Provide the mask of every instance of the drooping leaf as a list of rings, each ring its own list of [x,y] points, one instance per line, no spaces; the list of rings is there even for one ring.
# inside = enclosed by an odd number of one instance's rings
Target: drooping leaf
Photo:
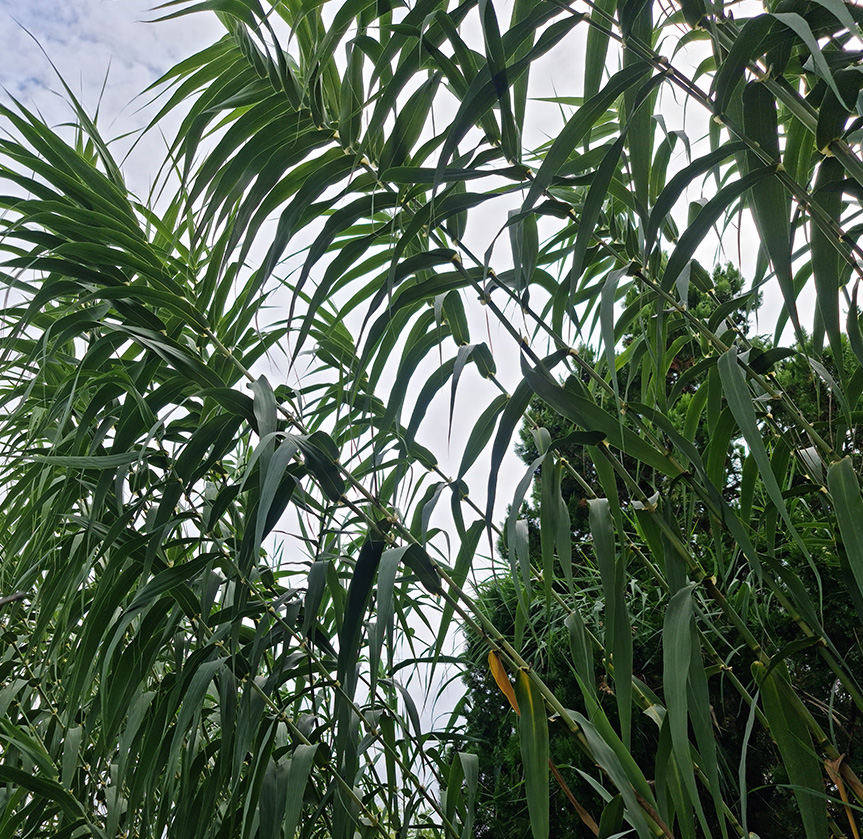
[[[525,775],[525,785],[533,839],[549,839],[549,775],[548,764],[549,752],[548,723],[543,698],[525,670],[519,670],[516,678],[515,693],[518,706],[521,712],[519,718],[519,738]]]

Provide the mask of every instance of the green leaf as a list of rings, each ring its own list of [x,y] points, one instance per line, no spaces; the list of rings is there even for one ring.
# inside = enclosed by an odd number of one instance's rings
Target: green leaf
[[[584,67],[584,99],[588,100],[595,96],[599,91],[605,66],[609,40],[608,23],[612,17],[616,6],[615,0],[600,0],[591,11],[591,25],[588,30]]]
[[[400,109],[391,133],[381,153],[379,166],[382,171],[389,170],[393,167],[403,166],[409,159],[415,145],[419,139],[423,130],[438,87],[442,77],[440,73],[435,73],[421,85]]]
[[[525,378],[532,390],[558,412],[586,430],[602,432],[611,444],[641,461],[666,474],[675,474],[668,462],[658,450],[645,442],[587,397],[580,395],[575,387],[566,386],[561,387],[553,383],[546,369],[543,374],[525,364],[523,356],[522,367]],[[558,353],[543,360],[543,366],[548,368],[561,358],[562,354]]]
[[[596,718],[595,722],[576,712],[572,714],[573,718],[581,728],[596,763],[603,768],[619,791],[625,803],[629,821],[635,829],[640,839],[648,839],[652,835],[645,819],[644,812],[636,796],[636,791],[652,806],[653,797],[643,778],[643,774],[640,778],[632,777],[634,773],[640,774],[631,755],[614,733],[598,706],[590,703],[589,709]]]
[[[790,197],[776,174],[772,177],[760,179],[751,187],[751,206],[762,244],[766,249],[782,292],[787,312],[798,334],[801,328],[796,306],[796,297],[792,275],[790,212]],[[777,109],[775,99],[762,82],[751,82],[745,85],[742,99],[744,131],[757,143],[759,148],[776,162],[780,157]],[[746,156],[747,172],[756,172],[763,164],[763,158],[750,151]]]
[[[618,794],[612,798],[610,802],[603,809],[598,827],[599,831],[597,839],[612,839],[623,832],[624,802],[622,795]]]
[[[780,13],[774,12],[771,16],[792,30],[805,45],[809,51],[815,67],[816,72],[828,85],[834,94],[847,111],[851,111],[853,107],[846,102],[837,86],[832,73],[823,53],[816,39],[804,17],[794,12],[786,12]]]
[[[667,263],[662,281],[662,288],[667,291],[671,289],[680,274],[691,259],[709,231],[722,215],[727,212],[740,197],[760,181],[775,174],[775,167],[767,166],[751,172],[721,189],[704,206],[680,238]]]
[[[388,638],[392,639],[395,606],[394,587],[398,564],[401,558],[397,549],[384,551],[380,560],[376,598],[376,615],[375,630],[369,642],[369,665],[372,694],[376,688],[384,642]]]
[[[12,766],[0,765],[0,781],[15,785],[27,790],[35,796],[56,802],[68,819],[75,822],[82,817],[83,811],[79,803],[70,792],[66,790],[56,781],[39,777]]]
[[[327,498],[333,501],[338,501],[345,493],[346,485],[339,466],[339,451],[331,437],[323,431],[317,431],[306,437],[297,437],[296,442],[304,457],[306,466],[319,483]]]
[[[343,692],[336,694],[336,752],[339,774],[352,786],[359,768],[359,755],[358,726],[352,704],[358,680],[359,652],[363,643],[363,626],[375,576],[384,546],[383,542],[370,535],[363,544],[356,561],[348,591],[342,624],[339,630],[338,677]],[[350,801],[340,796],[335,816],[336,830],[347,830],[351,817],[352,806]]]
[[[462,587],[467,577],[477,551],[478,544],[486,523],[481,519],[474,522],[463,535],[462,540],[451,575],[453,580],[457,586]],[[439,657],[447,636],[446,631],[454,615],[454,605],[447,599],[442,612],[440,620],[442,629],[438,636],[436,646],[435,655]]]
[[[747,146],[742,142],[730,142],[694,161],[674,175],[668,182],[656,200],[648,221],[644,251],[646,258],[652,252],[660,227],[685,190],[699,177],[717,169],[728,158],[743,151]]]
[[[497,491],[497,480],[501,466],[514,431],[530,401],[532,391],[527,381],[522,381],[516,388],[507,402],[502,414],[492,447],[486,506],[486,519],[491,522]]]
[[[637,63],[617,72],[597,95],[587,101],[567,122],[546,153],[522,205],[522,212],[531,209],[550,185],[577,146],[581,142],[619,96],[643,79],[651,68],[647,63]]]
[[[828,486],[832,498],[844,550],[859,592],[863,597],[863,500],[851,457],[846,457],[830,465],[827,472]]]
[[[318,744],[298,744],[295,749],[289,766],[285,796],[286,802],[284,818],[282,828],[284,836],[293,836],[299,824],[305,792],[307,786],[318,748]]]
[[[493,3],[489,0],[479,0],[479,9],[484,41],[486,50],[488,71],[497,97],[500,113],[502,142],[501,146],[507,159],[512,162],[518,162],[520,158],[520,135],[513,116],[509,82],[506,64],[507,57],[500,35],[500,31]]]
[[[789,683],[787,668],[784,661],[766,676],[764,666],[757,662],[753,664],[753,673],[760,688],[765,715],[770,725],[770,733],[776,742],[799,808],[806,839],[825,839],[828,835],[827,814],[821,763],[814,749],[803,714],[804,709]]]
[[[265,471],[263,461],[261,462],[262,478],[255,528],[254,549],[256,554],[266,532],[274,526],[272,522],[275,517],[271,514],[271,508],[282,483],[286,468],[300,448],[299,442],[296,438],[290,437],[283,441],[272,455]],[[285,505],[280,503],[277,513],[281,513]]]
[[[549,747],[548,722],[543,698],[527,672],[519,669],[515,684],[515,693],[520,712],[518,729],[531,829],[534,839],[549,839]]]
[[[610,183],[618,168],[620,158],[626,139],[626,133],[622,132],[618,140],[613,143],[604,157],[594,176],[579,218],[578,230],[573,250],[573,264],[570,284],[573,294],[584,269],[584,259],[603,205],[606,201]]]
[[[839,295],[842,282],[841,257],[833,237],[828,236],[816,222],[812,221],[810,227],[813,275],[821,319],[828,336],[834,359],[841,373],[843,366],[843,348],[840,329]],[[836,188],[843,175],[842,165],[832,157],[823,160],[819,167],[812,200],[839,226],[842,209],[842,193]]]
[[[464,451],[457,475],[458,480],[464,477],[467,472],[485,450],[497,424],[498,418],[509,402],[509,397],[505,394],[500,394],[489,404],[477,420],[472,429]]]
[[[695,584],[691,583],[676,592],[669,602],[663,628],[663,686],[667,712],[665,724],[670,728],[673,751],[678,769],[682,775],[690,806],[698,816],[703,829],[710,833],[701,805],[692,763],[688,730],[689,720],[688,679],[693,658],[694,624],[692,595]]]
[[[412,571],[422,585],[432,594],[443,594],[440,576],[434,562],[424,548],[416,543],[396,550],[403,551],[400,556],[405,565]]]
[[[721,115],[725,114],[737,86],[743,80],[743,72],[749,63],[762,55],[764,51],[764,43],[774,23],[771,15],[763,14],[746,20],[719,69],[713,81],[717,113]]]
[[[588,639],[585,624],[579,612],[573,611],[566,619],[565,624],[568,630],[571,657],[577,674],[580,680],[580,686],[582,690],[588,690],[595,699],[595,685],[594,658],[593,651]]]
[[[205,569],[218,555],[214,553],[206,553],[188,562],[162,571],[157,574],[144,586],[140,589],[127,609],[127,615],[143,609],[151,604],[162,595],[193,579]]]
[[[126,452],[108,455],[80,456],[69,456],[35,453],[30,453],[27,458],[37,463],[77,469],[114,470],[128,465],[141,459],[141,452]]]
[[[628,749],[631,741],[632,670],[633,654],[631,625],[624,595],[625,561],[623,557],[618,557],[615,547],[614,526],[608,499],[601,498],[589,500],[590,530],[597,562],[600,571],[605,607],[606,649],[611,658],[610,664],[613,672],[619,719],[621,740]]]
[[[478,786],[479,774],[479,757],[474,754],[459,752],[458,756],[462,765],[467,795],[466,812],[462,833],[462,839],[468,839],[474,835],[473,828],[475,817],[475,804]]]
[[[484,118],[497,99],[497,92],[487,65],[476,74],[469,87],[460,99],[459,110],[449,127],[436,170],[441,174],[451,159],[454,152],[474,124],[482,125],[489,141],[495,144],[500,136],[493,118],[489,124]],[[583,14],[573,13],[564,20],[555,22],[546,27],[535,44],[525,56],[507,67],[507,79],[513,86],[534,60],[547,52],[569,33],[572,28],[584,19]],[[502,37],[504,52],[515,52],[522,44],[533,37],[534,30],[557,12],[555,7],[535,4],[528,18]],[[441,182],[438,175],[433,183],[436,188]]]
[[[732,347],[719,358],[718,367],[728,406],[759,467],[762,479],[769,497],[778,510],[792,537],[803,553],[808,558],[809,552],[793,523],[789,514],[778,483],[771,466],[761,433],[757,426],[753,402],[748,389],[743,371],[738,363],[736,349]]]
[[[523,75],[514,82],[512,91],[514,120],[519,140],[525,123],[525,118],[529,79],[529,64]],[[532,0],[514,0],[510,29],[514,29],[523,22],[527,22],[529,14],[532,10],[534,5]],[[526,41],[513,52],[513,59],[517,62],[523,59],[528,55],[533,43],[533,36]]]

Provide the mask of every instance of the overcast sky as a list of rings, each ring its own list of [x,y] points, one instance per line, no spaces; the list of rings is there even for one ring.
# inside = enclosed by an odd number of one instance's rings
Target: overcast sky
[[[100,127],[107,139],[142,125],[142,116],[135,113],[145,101],[134,98],[175,63],[219,37],[220,28],[212,15],[199,14],[177,20],[154,24],[146,22],[158,16],[148,10],[156,4],[143,0],[0,0],[0,82],[7,93],[29,108],[38,108],[50,121],[62,121],[70,113],[57,93],[62,89],[49,60],[53,62],[69,86],[91,114],[99,103],[102,86]]]
[[[61,122],[70,116],[53,64],[91,114],[101,101],[99,125],[104,138],[110,139],[144,126],[151,111],[139,112],[148,100],[136,97],[176,63],[218,39],[224,31],[212,14],[195,14],[178,20],[149,23],[160,15],[150,11],[156,0],[0,0],[0,85],[26,107],[38,109],[50,122]],[[577,30],[567,48],[553,51],[532,68],[532,96],[579,95],[581,87],[580,50],[572,48],[585,33]],[[154,131],[124,168],[128,183],[139,196],[145,193],[162,157],[159,136]],[[539,143],[560,128],[560,114],[555,104],[532,102],[529,145]],[[505,336],[491,335],[501,371],[509,386],[519,378],[516,346]],[[506,219],[499,207],[500,219],[477,215],[472,226],[480,236],[475,251],[482,253]],[[781,304],[777,294],[768,294],[758,331],[769,329]],[[669,99],[663,110],[669,129],[684,127],[683,111]],[[492,263],[500,271],[509,260],[507,235],[498,238]],[[460,457],[464,437],[473,423],[455,431],[450,452]],[[735,259],[738,242],[731,231],[724,258]],[[714,245],[706,244],[699,255],[710,265]],[[750,256],[742,262],[754,261],[755,248],[743,248]],[[808,321],[809,305],[800,307],[804,321]],[[441,456],[450,445],[434,447]],[[475,325],[484,333],[485,319]],[[505,503],[506,493],[500,494],[499,503]],[[501,0],[501,8],[509,8],[509,2]],[[114,155],[122,158],[122,145]],[[678,166],[685,162],[681,152]]]
[[[99,125],[104,138],[110,139],[143,127],[150,111],[138,112],[147,101],[135,97],[180,60],[218,39],[223,31],[212,14],[201,14],[157,24],[147,23],[159,15],[148,11],[155,3],[141,0],[0,0],[0,83],[8,96],[16,98],[23,106],[40,111],[50,123],[64,122],[70,113],[51,61],[90,114],[100,107]],[[557,50],[532,68],[532,94],[542,96],[580,94],[582,52],[569,41],[567,50]],[[440,415],[437,445],[431,445],[446,465],[447,453],[456,464],[472,423],[457,422],[452,441],[444,441],[447,394],[436,408]],[[511,386],[520,377],[516,347],[506,336],[494,334],[494,348],[502,378]],[[155,173],[145,145],[123,169],[131,186],[140,196]],[[504,466],[498,498],[498,522],[524,467],[511,453]],[[527,145],[541,142],[558,128],[560,115],[555,105],[540,106],[550,113],[550,121],[532,119]],[[762,311],[759,331],[770,329],[781,303],[774,292]],[[456,412],[463,421],[464,398],[484,407],[482,384],[471,383],[473,391],[466,394],[464,384]],[[664,113],[670,129],[684,127],[682,109],[673,106]],[[508,257],[507,236],[500,238],[494,262],[499,271]],[[480,254],[503,222],[503,217],[482,225],[488,230]],[[436,709],[445,713],[458,690],[450,689]],[[476,480],[477,499],[483,504],[485,493],[484,482]],[[731,241],[726,258],[734,258],[738,242]],[[810,306],[801,306],[804,322],[809,321]],[[710,265],[709,245],[699,255]],[[479,333],[484,332],[485,322],[474,323]],[[750,248],[749,262],[754,261],[754,248]],[[424,718],[432,714],[431,709],[424,708]],[[481,462],[475,469],[488,468]],[[448,502],[441,502],[444,513]]]
[[[0,84],[25,107],[38,109],[51,123],[66,120],[70,113],[51,61],[90,114],[101,101],[99,126],[104,138],[110,139],[143,127],[150,112],[140,113],[148,100],[136,97],[176,63],[218,39],[224,31],[213,14],[195,14],[178,20],[149,23],[160,15],[150,11],[156,0],[0,0]],[[585,31],[577,29],[567,47],[553,51],[531,69],[531,95],[579,95],[581,88],[580,50],[576,48]],[[159,135],[153,132],[124,168],[128,183],[139,196],[145,194],[162,158]],[[556,104],[531,102],[530,137],[525,138],[528,147],[559,131],[561,115]],[[492,335],[501,373],[511,386],[519,378],[517,348],[506,336]],[[477,253],[482,253],[505,221],[504,207],[498,209],[499,219],[477,214],[473,225]],[[498,270],[504,270],[509,260],[508,236],[498,238],[492,263]],[[669,129],[683,127],[683,110],[673,105],[665,114]],[[455,431],[451,451],[458,457],[471,424]],[[737,243],[733,240],[727,256],[733,258]],[[466,33],[475,38],[482,49],[479,31]],[[485,333],[484,312],[478,330]],[[501,0],[501,9],[509,8],[511,3]],[[505,503],[506,492],[501,494],[498,503]],[[439,454],[450,445],[435,447]],[[114,155],[122,158],[122,145]],[[712,254],[705,252],[707,266]],[[677,166],[685,163],[681,153]]]

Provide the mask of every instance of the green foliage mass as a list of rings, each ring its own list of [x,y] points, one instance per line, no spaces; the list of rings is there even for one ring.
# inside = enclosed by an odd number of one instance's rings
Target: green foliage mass
[[[659,838],[859,837],[863,527],[860,439],[863,345],[859,310],[863,8],[845,0],[734,2],[610,0],[169,0],[160,16],[213,15],[223,35],[154,81],[157,112],[147,129],[165,151],[160,160],[125,157],[131,138],[110,138],[65,86],[71,117],[54,125],[6,94],[0,112],[0,839],[466,839],[477,834]],[[435,714],[436,685],[456,686],[464,669],[473,693],[450,714]],[[749,334],[761,294],[783,302],[773,337]],[[515,488],[502,480],[505,459],[526,420],[521,452],[532,462]],[[740,263],[711,275],[703,263],[735,256]],[[139,196],[127,181],[129,165],[152,190]],[[549,90],[540,81],[548,69],[566,68]]]
[[[530,824],[524,796],[513,792],[522,789],[522,771],[513,712],[488,670],[484,640],[469,634],[465,653],[472,664],[463,676],[467,691],[465,749],[479,757],[480,784],[476,828],[478,836],[529,836]],[[745,749],[747,782],[752,790],[752,829],[764,839],[783,836],[796,812],[793,796],[779,785],[788,782],[780,756],[770,739],[757,730],[747,735],[748,709],[720,680],[710,682],[710,710],[722,756],[730,769],[738,765]],[[598,640],[604,638],[604,596],[591,541],[587,499],[602,492],[591,460],[579,446],[563,444],[557,450],[586,479],[586,488],[573,478],[561,478],[560,491],[568,510],[573,543],[578,553],[575,599],[568,599]],[[633,564],[628,570],[626,600],[632,623],[634,675],[658,696],[663,695],[662,616],[655,606],[666,595],[655,579]],[[529,611],[523,645],[567,708],[580,705],[580,693],[571,659],[565,613],[556,602],[549,613],[537,599]],[[813,575],[802,555],[791,546],[785,557],[810,590],[821,590],[825,627],[852,668],[863,666],[859,645],[850,636],[858,614],[843,592],[848,579],[836,554],[827,549],[817,552],[818,578]],[[852,755],[863,749],[863,736],[857,724],[857,708],[812,649],[803,651],[791,670],[793,681],[804,690],[820,715],[828,705],[843,754]],[[816,426],[826,427],[833,420],[828,384],[814,373],[809,361],[813,347],[809,340],[799,351],[780,360],[772,372]],[[736,303],[740,308],[730,310],[731,317],[746,332],[761,298],[742,294],[744,280],[731,265],[713,271],[711,296],[689,289],[688,308],[707,321],[718,307]],[[594,812],[603,802],[587,778],[594,766],[561,727],[551,727],[551,753],[576,799]],[[530,466],[539,456],[540,428],[554,441],[564,440],[577,429],[538,399],[529,406],[516,449],[521,461]],[[511,578],[501,576],[482,583],[477,600],[509,638],[515,639],[518,598]],[[757,599],[745,577],[730,582],[730,597],[756,613],[778,645],[794,641],[796,627],[786,614]],[[541,514],[543,474],[540,467],[520,514],[528,523],[531,564],[541,569]],[[551,799],[551,834],[557,836],[581,836],[585,825],[559,785]],[[644,715],[634,717],[631,753],[648,774],[658,745],[653,723]],[[606,660],[597,663],[597,696],[606,716],[616,719],[612,673]],[[678,431],[683,429],[690,400],[707,378],[704,374],[685,378],[686,388],[669,417]],[[666,386],[675,387],[699,359],[685,343],[669,367]],[[730,442],[728,485],[740,487],[743,469],[753,465],[742,444]],[[628,384],[623,398],[640,393],[640,371],[633,374],[624,361],[617,374]],[[686,328],[681,315],[669,316],[668,345]],[[839,378],[830,348],[821,357],[828,376]],[[708,441],[707,423],[703,420],[693,433],[697,445]],[[664,499],[674,498],[673,488],[666,482],[655,487]],[[578,351],[593,366],[597,354],[587,345]],[[765,336],[755,340],[758,354],[772,348]],[[637,324],[622,340],[624,348],[633,345]],[[790,488],[806,486],[807,477],[798,474]],[[712,538],[703,515],[701,540]],[[847,341],[843,341],[846,365],[853,357]],[[496,546],[504,557],[509,550],[504,538]],[[752,659],[744,656],[738,668],[751,666]],[[641,315],[646,322],[652,314],[649,309]],[[773,457],[783,457],[781,443]]]

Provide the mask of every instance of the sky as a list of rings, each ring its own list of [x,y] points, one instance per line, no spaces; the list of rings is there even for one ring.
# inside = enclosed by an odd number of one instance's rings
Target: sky
[[[0,83],[7,94],[27,108],[39,111],[53,125],[67,120],[71,113],[57,72],[91,115],[99,107],[99,129],[108,140],[142,128],[154,111],[139,94],[179,61],[220,38],[224,31],[212,14],[196,14],[176,20],[148,23],[160,15],[150,12],[151,0],[0,0]],[[161,159],[158,133],[152,132],[123,168],[128,183],[140,195],[145,193]],[[450,449],[457,465],[470,426],[455,431],[451,447],[445,442],[435,450]],[[490,220],[483,228],[496,230],[506,218]],[[476,327],[485,333],[484,318]],[[517,354],[513,355],[513,368],[517,370]],[[506,235],[500,243],[508,251]],[[447,406],[442,406],[444,424]]]
[[[175,20],[152,23],[160,14],[150,11],[152,0],[0,0],[0,85],[25,107],[38,110],[50,123],[62,123],[70,114],[57,72],[90,113],[100,110],[99,128],[108,140],[142,128],[154,111],[140,94],[176,63],[218,39],[224,31],[212,14],[196,14]],[[536,63],[531,72],[531,96],[578,95],[581,88],[580,51],[567,41],[567,49],[557,49]],[[434,407],[442,416],[435,435],[448,438],[436,446],[432,440],[420,440],[441,455],[449,455],[454,472],[473,422],[464,414],[465,400],[485,405],[481,394],[463,384],[455,414],[461,421],[447,435],[448,394],[443,394]],[[491,339],[502,380],[510,390],[520,378],[518,352],[510,338],[487,326],[486,311],[471,312],[473,340]],[[131,188],[140,195],[145,194],[162,158],[159,133],[151,132],[123,167]],[[542,142],[559,130],[561,114],[556,104],[533,102],[527,148]],[[494,215],[473,215],[468,237],[475,253],[482,254],[505,222],[505,207],[497,207]],[[757,329],[760,333],[770,330],[781,304],[778,294],[768,292]],[[669,99],[663,109],[668,129],[686,128],[687,115]],[[508,235],[497,237],[491,264],[500,270],[510,263]],[[516,484],[526,468],[511,456],[503,477],[503,486]],[[756,250],[743,240],[740,256],[745,275]],[[723,258],[735,259],[740,243],[732,230]],[[707,266],[715,258],[715,243],[705,245],[699,255]],[[499,521],[512,494],[503,489],[498,493]],[[482,49],[481,32],[466,33]],[[480,480],[470,481],[471,488],[485,490]],[[800,309],[806,323],[809,308],[804,302]],[[574,31],[575,39],[583,37],[581,28]],[[695,67],[701,57],[694,55],[690,60]],[[516,325],[527,332],[530,326],[526,323]],[[686,163],[681,153],[676,166]],[[695,124],[704,125],[699,112]],[[752,233],[744,227],[744,240]],[[700,139],[691,133],[694,145]],[[416,381],[425,381],[424,371]],[[489,468],[481,462],[476,469]]]
[[[91,115],[99,108],[99,129],[105,139],[119,138],[127,132],[140,130],[154,112],[140,94],[176,63],[219,39],[225,31],[211,14],[197,14],[177,20],[147,23],[159,16],[149,11],[153,3],[143,0],[0,0],[0,83],[5,94],[0,94],[3,105],[12,97],[26,108],[40,112],[49,123],[57,124],[69,119],[71,113],[57,72]],[[122,167],[129,186],[140,195],[145,193],[158,166],[153,166],[153,160],[160,161],[159,149],[148,144],[160,142],[157,135],[149,135]],[[444,713],[460,695],[460,690],[434,708],[425,705],[425,690],[419,685],[410,686],[420,707],[426,729],[437,714]],[[456,464],[463,447],[462,434],[456,433],[451,450]],[[279,373],[273,370],[268,376],[273,380]],[[443,500],[440,507],[446,511],[448,503]],[[129,143],[120,141],[120,147],[127,148]],[[147,159],[148,147],[154,156]]]
[[[108,140],[143,127],[152,111],[141,93],[177,62],[215,41],[224,32],[212,14],[197,14],[177,20],[149,23],[160,15],[152,12],[149,0],[0,0],[0,86],[25,107],[38,110],[53,124],[69,117],[57,71],[89,112],[100,111],[99,127]],[[580,91],[580,49],[557,50],[531,68],[532,96],[577,95]],[[153,159],[159,160],[158,148],[148,160],[148,146],[144,143],[124,168],[130,186],[141,195],[154,173]],[[438,453],[448,450],[456,467],[471,425],[460,412],[465,400],[486,403],[464,385],[456,413],[464,421],[453,430],[452,441],[430,446]],[[520,376],[517,351],[506,336],[491,335],[504,382],[511,387]],[[542,142],[559,127],[560,114],[556,104],[534,105],[548,117],[530,121],[532,136],[524,137],[528,146]],[[517,483],[526,468],[511,456],[497,497],[501,513],[512,493],[503,487]],[[477,253],[482,253],[505,219],[482,217]],[[778,307],[777,294],[768,297],[759,331],[767,331]],[[498,269],[509,260],[507,235],[498,238],[493,263]],[[680,110],[665,115],[669,128],[683,127],[685,117]],[[485,327],[485,312],[474,323],[480,341]],[[444,437],[447,405],[442,403],[439,436]],[[484,485],[476,478],[478,493],[484,499]],[[734,240],[727,255],[733,258],[738,244]],[[160,138],[153,134],[147,142],[158,143]],[[700,254],[710,265],[710,254]],[[472,35],[482,43],[478,31]]]
[[[144,127],[153,110],[147,107],[147,97],[137,96],[177,62],[217,40],[224,32],[212,14],[196,14],[175,20],[150,23],[160,15],[149,10],[156,0],[0,0],[0,85],[25,107],[40,111],[51,124],[65,121],[70,115],[57,71],[89,112],[100,111],[99,128],[107,140]],[[440,414],[440,423],[429,423],[434,439],[420,440],[449,462],[443,467],[455,473],[473,421],[464,413],[469,402],[485,406],[484,382],[468,382],[466,376],[456,404],[457,424],[448,434],[448,394],[442,394],[432,408]],[[531,69],[531,96],[578,95],[581,89],[580,50],[567,41],[567,48],[552,51]],[[520,378],[518,348],[477,305],[471,313],[473,340],[490,339],[503,383],[511,390]],[[123,167],[128,183],[139,196],[145,194],[162,157],[158,132],[151,132]],[[537,145],[559,130],[561,114],[557,104],[533,102],[526,147]],[[475,253],[482,254],[505,222],[505,207],[496,207],[494,214],[473,215],[468,238]],[[498,495],[496,520],[501,521],[512,490],[526,469],[514,456],[509,456]],[[497,237],[491,264],[500,272],[510,261],[508,235]],[[484,501],[485,481],[468,474],[468,481],[480,504]],[[678,107],[678,113],[665,113],[669,129],[683,127],[684,115]],[[482,50],[481,31],[465,33]],[[481,461],[475,468],[474,475],[489,468]],[[526,333],[531,327],[525,322],[515,325]],[[417,388],[430,370],[416,376]],[[576,41],[583,37],[583,27],[574,31]],[[513,196],[513,207],[518,206],[519,196]],[[705,252],[707,265],[712,256]],[[445,120],[447,113],[435,114]]]
[[[138,95],[177,62],[217,39],[223,31],[212,14],[196,14],[176,20],[151,23],[160,13],[149,11],[156,0],[0,0],[0,86],[25,107],[38,109],[50,122],[63,122],[71,113],[63,100],[62,87],[51,62],[90,114],[100,109],[99,128],[107,140],[142,127],[154,110],[147,108],[147,97]],[[531,68],[531,94],[535,96],[574,95],[580,92],[579,51],[575,50],[555,50]],[[151,135],[124,169],[130,185],[139,194],[145,192],[153,175],[152,159],[161,159],[160,149],[147,144],[160,143],[158,136]],[[560,113],[553,103],[533,103],[535,116],[529,123],[531,136],[524,137],[527,147],[540,143],[559,128]],[[508,259],[508,237],[504,235],[497,241],[495,264]],[[496,233],[504,219],[483,219],[485,229]],[[734,257],[737,243],[732,241],[729,256]],[[682,127],[671,117],[669,128]],[[479,249],[480,253],[490,243],[491,235]],[[583,33],[578,28],[573,35],[578,39]],[[712,255],[704,252],[701,256],[709,261]]]
[[[6,95],[17,100],[25,107],[37,110],[51,122],[61,122],[70,116],[57,72],[91,115],[100,108],[99,128],[108,140],[142,126],[147,115],[146,98],[135,98],[178,61],[217,39],[223,31],[212,15],[198,14],[177,20],[149,23],[159,15],[149,11],[154,3],[141,0],[0,0],[0,83]]]

